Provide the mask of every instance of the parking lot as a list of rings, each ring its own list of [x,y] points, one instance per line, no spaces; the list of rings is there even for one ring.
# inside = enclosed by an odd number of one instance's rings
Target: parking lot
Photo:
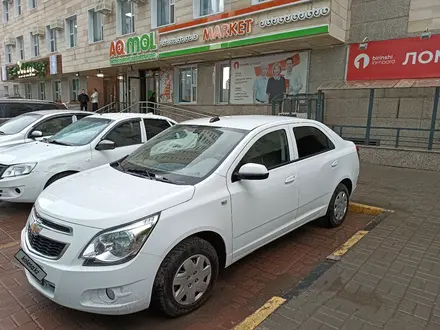
[[[147,326],[152,329],[231,329],[263,304],[272,296],[284,293],[312,270],[316,265],[348,239],[352,235],[370,221],[369,215],[349,214],[343,226],[336,229],[326,229],[315,223],[306,226],[257,251],[224,271],[221,276],[212,298],[199,311],[178,319],[165,319],[153,311],[141,312],[134,315],[113,317],[87,314],[66,309],[56,305],[33,290],[28,284],[23,271],[14,260],[14,255],[19,246],[20,232],[24,225],[30,209],[29,205],[4,204],[0,204],[0,330],[13,329],[41,329],[45,330],[58,329],[143,329]]]

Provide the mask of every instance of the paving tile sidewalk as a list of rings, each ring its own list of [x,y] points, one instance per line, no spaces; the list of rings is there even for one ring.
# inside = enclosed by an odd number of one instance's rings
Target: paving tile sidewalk
[[[387,217],[344,256],[342,260],[332,267],[306,290],[283,305],[256,329],[262,330],[277,330],[290,329],[319,330],[336,329],[351,330],[388,329],[393,330],[440,329],[440,173],[367,165],[363,164],[358,189],[352,200],[359,202],[392,209],[396,212]]]

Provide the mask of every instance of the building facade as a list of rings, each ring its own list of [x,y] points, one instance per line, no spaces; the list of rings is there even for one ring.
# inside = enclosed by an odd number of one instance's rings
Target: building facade
[[[5,37],[1,53],[3,94],[58,100],[65,102],[75,101],[80,90],[84,88],[90,94],[93,88],[98,88],[101,105],[115,101],[126,102],[146,101],[153,96],[159,101],[204,110],[228,113],[253,112],[267,112],[267,100],[285,91],[304,93],[314,92],[320,84],[342,78],[344,73],[345,47],[349,22],[349,0],[149,0],[90,0],[84,1],[8,0],[2,2],[2,16],[1,35]],[[275,69],[275,76],[284,76],[285,85],[268,82]],[[325,71],[329,59],[338,65]],[[273,87],[271,97],[266,96],[267,84]]]

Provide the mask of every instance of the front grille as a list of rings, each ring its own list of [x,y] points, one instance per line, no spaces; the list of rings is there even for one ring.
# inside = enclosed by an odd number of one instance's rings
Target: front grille
[[[47,227],[64,233],[71,234],[72,232],[72,230],[68,227],[66,227],[62,225],[57,224],[42,218],[39,215],[37,216],[42,225],[46,226]]]
[[[65,249],[66,245],[65,243],[58,242],[44,236],[37,234],[33,234],[28,227],[28,237],[29,243],[33,250],[41,254],[50,258],[60,258]]]

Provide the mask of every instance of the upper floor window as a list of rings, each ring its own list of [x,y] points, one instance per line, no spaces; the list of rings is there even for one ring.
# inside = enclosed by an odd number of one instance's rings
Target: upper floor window
[[[2,1],[2,17],[3,23],[4,23],[8,22],[10,17],[9,16],[9,1]]]
[[[103,19],[103,14],[90,9],[89,13],[88,28],[89,38],[89,42],[95,42],[102,41],[103,39],[104,24]]]
[[[152,18],[153,27],[157,27],[172,24],[175,22],[175,0],[152,0],[152,13],[157,13]]]
[[[11,45],[7,45],[6,47],[5,45],[5,55],[7,63],[12,63],[12,47]]]
[[[37,0],[28,0],[28,5],[29,9],[31,9],[36,8],[37,4]]]
[[[119,34],[123,35],[133,33],[135,30],[135,26],[134,22],[135,16],[134,5],[132,1],[117,0],[117,29]]]
[[[39,36],[37,35],[32,35],[31,33],[32,49],[32,54],[35,58],[36,57],[40,56],[40,51]]]
[[[56,30],[55,29],[51,29],[50,26],[47,26],[47,43],[48,51],[51,52],[56,52],[57,50],[56,34]]]
[[[77,43],[77,18],[78,17],[74,16],[67,19],[66,18],[67,26],[67,36],[68,46],[69,48],[76,47]]]
[[[16,16],[20,16],[22,13],[22,7],[21,0],[16,0],[14,1],[15,9],[15,14]]]
[[[17,37],[16,43],[17,57],[19,60],[23,60],[25,59],[24,42],[23,36],[19,36],[21,37]]]
[[[201,17],[223,12],[224,8],[224,0],[193,0],[193,11],[194,17]]]

